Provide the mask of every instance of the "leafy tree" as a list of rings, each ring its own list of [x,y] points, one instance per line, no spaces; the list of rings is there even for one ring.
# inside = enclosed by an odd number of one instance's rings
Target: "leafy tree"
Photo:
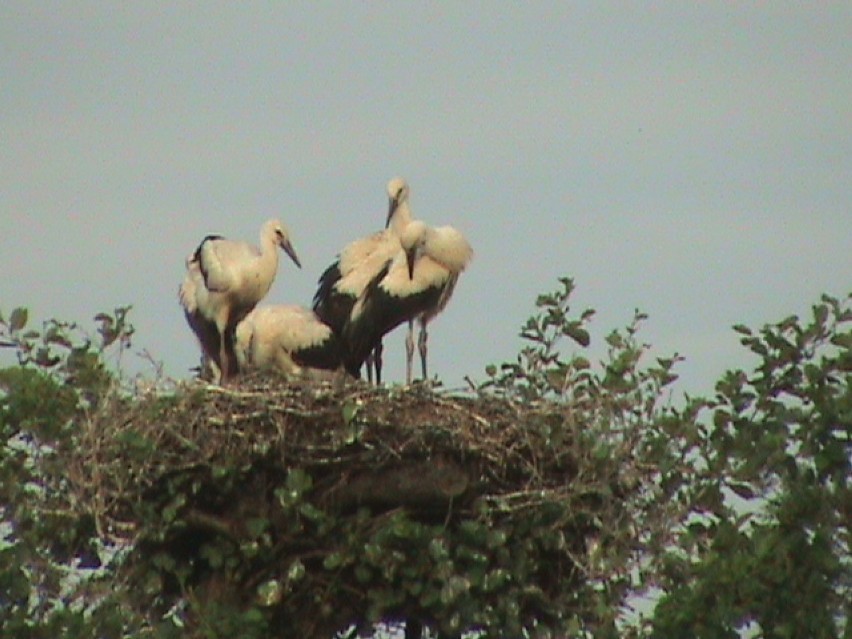
[[[644,449],[658,473],[648,485],[662,489],[651,500],[654,506],[671,499],[673,506],[659,528],[649,522],[649,537],[635,560],[640,568],[637,594],[649,586],[659,591],[659,604],[648,622],[622,631],[655,636],[736,637],[747,626],[757,637],[852,637],[852,565],[849,524],[852,519],[852,390],[852,311],[849,297],[843,302],[825,294],[805,323],[794,315],[756,331],[741,325],[734,326],[744,345],[761,360],[755,371],[730,370],[716,385],[713,399],[687,398],[683,410],[646,414],[636,450]],[[661,397],[660,391],[672,378],[671,359],[659,359],[660,368],[637,374],[635,367],[643,349],[634,342],[636,323],[623,335],[616,332],[606,338],[612,350],[602,378],[577,373],[589,365],[583,357],[563,361],[555,346],[562,334],[584,343],[588,340],[582,323],[590,312],[573,321],[566,320],[571,281],[562,279],[563,290],[537,299],[542,312],[528,321],[521,334],[532,343],[521,351],[516,362],[489,369],[493,388],[532,400],[547,396],[575,404],[588,383],[603,406],[614,402],[637,414]],[[627,509],[640,523],[654,510],[644,506]]]
[[[852,392],[849,385],[852,374],[852,308],[825,295],[806,324],[793,316],[755,332],[744,326],[735,326],[743,344],[762,360],[755,372],[729,371],[716,385],[716,396],[708,403],[712,422],[701,425],[694,464],[696,471],[689,490],[690,518],[683,521],[676,545],[666,557],[659,584],[665,591],[653,619],[653,636],[737,637],[737,631],[750,624],[761,637],[849,637],[852,631],[852,562],[849,527],[852,520]]]
[[[81,434],[102,401],[114,391],[118,382],[104,362],[111,349],[121,351],[129,347],[134,328],[127,322],[128,307],[116,309],[115,313],[96,316],[98,338],[86,334],[77,324],[52,320],[45,322],[41,330],[28,328],[28,314],[25,308],[16,308],[7,320],[0,314],[0,347],[13,349],[20,365],[0,370],[0,508],[2,515],[0,547],[0,635],[25,638],[118,636],[125,625],[122,614],[116,609],[118,598],[110,593],[109,572],[100,569],[101,542],[87,508],[68,504],[67,456],[79,445]],[[85,587],[74,593],[76,578],[88,575]]]
[[[736,326],[743,345],[760,358],[756,370],[726,372],[711,397],[670,400],[678,356],[650,359],[649,347],[638,339],[644,315],[638,312],[627,327],[604,336],[608,351],[600,363],[586,355],[593,311],[571,314],[572,280],[563,277],[557,290],[541,295],[521,334],[527,343],[515,361],[488,367],[486,380],[467,397],[435,392],[426,387],[375,389],[356,385],[346,391],[249,379],[233,390],[191,385],[169,392],[139,395],[120,387],[107,354],[126,350],[133,332],[125,309],[96,316],[98,339],[70,324],[48,321],[40,331],[28,331],[23,308],[0,320],[0,345],[14,349],[20,364],[0,371],[0,487],[5,541],[0,542],[0,635],[9,636],[289,637],[363,633],[406,619],[410,636],[419,625],[443,636],[724,637],[851,637],[852,567],[849,544],[852,339],[850,301],[823,296],[806,321],[793,317],[757,330]],[[630,610],[644,594],[656,601],[639,616]]]

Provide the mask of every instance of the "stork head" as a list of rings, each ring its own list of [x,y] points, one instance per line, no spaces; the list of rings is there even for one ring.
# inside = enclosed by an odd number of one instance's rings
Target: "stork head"
[[[427,238],[428,227],[422,221],[416,220],[410,223],[404,230],[400,238],[400,242],[406,256],[408,271],[410,279],[413,279],[414,270],[417,259],[422,252]]]
[[[386,224],[386,229],[390,224],[392,219],[399,205],[407,200],[409,195],[409,188],[406,182],[403,178],[397,177],[390,180],[387,186],[387,190],[389,201],[389,206]]]
[[[301,268],[301,264],[290,239],[289,232],[286,226],[279,221],[275,220],[271,220],[270,223],[275,242],[291,259],[295,263],[297,267]]]

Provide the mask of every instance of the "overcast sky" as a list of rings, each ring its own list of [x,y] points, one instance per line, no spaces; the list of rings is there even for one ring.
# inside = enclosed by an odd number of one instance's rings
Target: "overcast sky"
[[[806,314],[822,292],[845,296],[852,283],[852,3],[830,3],[483,3],[322,2],[318,3],[14,2],[0,4],[0,311],[25,304],[35,317],[89,321],[99,311],[132,303],[136,350],[147,349],[176,378],[187,378],[199,351],[175,298],[187,255],[208,232],[254,241],[265,218],[280,217],[289,227],[304,268],[299,272],[285,257],[267,302],[310,304],[318,275],[347,242],[381,228],[386,210],[385,183],[396,174],[409,179],[413,214],[431,224],[452,224],[466,234],[477,253],[445,313],[432,324],[431,370],[456,387],[466,374],[482,380],[485,364],[513,358],[519,347],[518,329],[532,311],[534,298],[566,274],[576,280],[575,309],[595,308],[594,353],[602,353],[605,333],[628,322],[637,307],[650,314],[643,336],[661,354],[683,354],[681,389],[706,394],[724,369],[749,364],[730,325],[761,325],[793,313]],[[387,339],[385,355],[390,380],[403,376],[403,330]]]

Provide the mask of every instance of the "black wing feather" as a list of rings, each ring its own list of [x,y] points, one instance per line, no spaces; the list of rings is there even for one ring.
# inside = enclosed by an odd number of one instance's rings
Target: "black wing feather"
[[[294,362],[301,366],[320,369],[333,370],[338,368],[342,362],[342,345],[340,339],[336,334],[332,333],[327,340],[319,344],[312,346],[292,351],[291,356]]]
[[[340,334],[356,301],[355,297],[341,292],[335,288],[341,277],[340,264],[338,259],[326,269],[318,280],[318,288],[314,296],[312,308],[319,318],[331,328],[334,333]]]
[[[364,291],[361,311],[358,317],[347,321],[342,332],[344,343],[344,363],[348,369],[359,369],[371,351],[380,343],[383,336],[404,322],[415,318],[439,302],[444,287],[438,285],[410,295],[399,296],[388,293],[380,284],[390,269],[392,262],[388,262],[382,270],[373,278]]]

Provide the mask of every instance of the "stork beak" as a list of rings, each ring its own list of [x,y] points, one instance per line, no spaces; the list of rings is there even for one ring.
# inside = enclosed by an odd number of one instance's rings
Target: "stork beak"
[[[291,259],[295,263],[297,267],[301,268],[301,264],[299,259],[290,241],[286,240],[280,245],[285,252]]]
[[[409,278],[413,280],[413,274],[414,272],[416,252],[415,248],[412,248],[406,251],[406,255]]]
[[[394,197],[395,198],[389,198],[389,208],[385,228],[388,228],[395,213],[399,203],[398,199]]]

